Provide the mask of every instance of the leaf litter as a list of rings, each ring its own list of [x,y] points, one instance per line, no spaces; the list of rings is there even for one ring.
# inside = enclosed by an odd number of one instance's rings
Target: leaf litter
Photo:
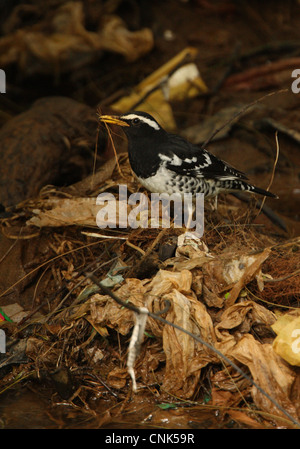
[[[93,236],[99,231],[87,231],[96,212],[90,210],[91,198],[85,203],[75,196],[63,199],[58,189],[55,197],[20,203],[13,218],[2,223],[8,236],[12,226],[25,221],[29,228],[38,211],[45,210],[44,215],[40,214],[40,232],[46,232],[56,254],[51,263],[59,289],[51,287],[44,297],[41,291],[33,313],[29,313],[18,323],[4,323],[11,340],[23,341],[22,352],[37,378],[51,381],[56,388],[57,404],[64,388],[72,405],[89,411],[93,417],[97,407],[89,403],[97,390],[98,398],[116,395],[120,413],[131,410],[126,395],[148,393],[160,402],[176,403],[177,407],[186,403],[203,405],[204,395],[208,390],[210,399],[208,406],[213,407],[249,426],[295,426],[299,420],[297,372],[295,367],[299,365],[297,335],[292,332],[298,325],[299,318],[281,308],[279,304],[268,305],[273,287],[278,290],[276,279],[280,270],[280,256],[293,249],[294,258],[289,258],[287,270],[291,273],[295,270],[300,243],[299,239],[277,242],[268,239],[255,229],[238,230],[228,237],[227,230],[208,225],[207,238],[189,240],[182,229],[137,229],[129,231],[103,230],[97,239]],[[127,308],[126,304],[139,308],[146,308],[149,313],[139,350],[134,355],[130,374],[127,367],[129,342],[136,322],[135,313]],[[68,217],[56,224],[55,213],[60,218],[61,210],[60,201],[77,202],[77,219],[73,226]],[[172,237],[176,242],[176,250],[173,256],[160,261],[156,251]],[[289,309],[299,291],[299,275],[289,277],[290,289],[284,306]],[[109,294],[104,294],[86,274],[92,271],[125,305],[120,305]],[[66,369],[69,375],[63,377],[63,390],[53,381],[53,373]],[[5,376],[1,379],[1,390],[9,389],[10,378]],[[144,276],[134,276],[139,260],[144,267]],[[115,184],[121,175],[115,166],[111,179]],[[120,157],[122,172],[126,173],[128,159]],[[22,365],[14,365],[15,375],[22,376],[23,370]],[[117,416],[111,409],[109,420],[106,415],[105,426]],[[296,349],[295,358],[290,357],[292,343]],[[132,374],[137,391],[132,393]],[[112,185],[109,179],[105,179],[103,184]],[[235,243],[243,239],[244,247]],[[223,237],[228,243],[222,247]],[[269,290],[264,298],[266,285]],[[1,363],[9,367],[9,361]],[[79,382],[80,390],[74,387]],[[277,264],[268,263],[275,259]],[[129,178],[128,185],[134,181]]]

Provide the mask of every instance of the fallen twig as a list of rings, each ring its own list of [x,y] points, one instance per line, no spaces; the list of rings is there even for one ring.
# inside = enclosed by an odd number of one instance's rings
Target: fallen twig
[[[296,68],[300,66],[300,60],[299,56],[294,58],[284,59],[278,61],[265,64],[261,66],[248,69],[241,73],[236,74],[231,76],[225,81],[224,86],[225,87],[235,86],[240,83],[244,83],[254,78],[266,76],[266,75],[280,71]]]
[[[279,147],[278,136],[278,132],[277,130],[275,134],[276,146],[276,157],[274,162],[273,167],[271,178],[268,186],[265,191],[269,191],[274,179],[275,171],[277,164],[279,156]],[[260,208],[258,212],[257,216],[259,215],[264,205],[266,198],[266,196],[264,196],[263,200],[262,200]]]
[[[250,103],[241,109],[240,111],[233,115],[233,117],[228,121],[223,124],[220,128],[216,129],[206,141],[202,144],[200,148],[202,149],[206,148],[208,144],[212,141],[214,137],[230,123],[234,120],[241,115],[251,107],[262,101],[267,98],[276,94],[282,93],[288,91],[288,89],[282,89],[277,91],[271,92],[265,95]]]
[[[279,278],[271,279],[267,279],[269,278],[264,279],[264,282],[271,283],[279,282],[284,281],[299,274],[300,274],[300,269],[299,269],[295,271],[295,272],[287,274],[286,276],[283,276]]]

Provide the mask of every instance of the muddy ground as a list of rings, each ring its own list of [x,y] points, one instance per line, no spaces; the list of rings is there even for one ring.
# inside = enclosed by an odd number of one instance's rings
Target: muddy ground
[[[300,216],[299,95],[293,70],[300,69],[300,4],[295,1],[122,1],[48,2],[3,2],[0,23],[0,67],[6,73],[6,93],[0,94],[0,177],[1,228],[0,241],[0,325],[7,337],[7,352],[0,358],[0,417],[2,428],[170,428],[195,430],[201,428],[287,428],[299,425],[300,361],[281,351],[276,338],[280,316],[298,325],[300,289]],[[113,129],[114,148],[104,127],[98,128],[96,111],[114,112],[142,81],[185,49],[186,57],[177,64],[195,63],[201,84],[190,83],[178,96],[138,97],[137,107],[155,113],[165,126],[201,145],[217,130],[228,123],[209,143],[207,149],[249,175],[251,182],[278,195],[279,199],[237,198],[230,195],[220,197],[216,211],[207,203],[202,244],[179,246],[182,229],[102,230],[100,239],[85,233],[100,231],[85,211],[87,199],[107,190],[116,193],[116,185],[126,183],[130,191],[142,190],[133,178],[126,155],[126,140]],[[170,326],[149,322],[135,369],[139,390],[135,395],[126,367],[127,351],[135,317],[97,289],[85,275],[93,269],[99,280],[110,279],[114,293],[137,306],[147,305],[153,313],[163,309],[165,298],[171,302],[171,309],[162,316],[212,343],[249,377],[245,377],[202,344],[179,334]],[[74,200],[68,224],[57,213],[57,200],[65,212],[66,200]],[[241,268],[238,276],[233,274],[237,262]],[[159,82],[153,91],[161,91],[163,83]],[[51,217],[50,223],[33,221]],[[251,380],[264,390],[259,392]]]

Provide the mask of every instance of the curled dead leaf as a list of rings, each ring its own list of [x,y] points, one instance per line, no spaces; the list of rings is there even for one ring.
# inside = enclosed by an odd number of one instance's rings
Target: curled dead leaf
[[[271,344],[262,344],[254,339],[252,335],[246,333],[231,350],[231,356],[248,367],[255,382],[290,414],[297,419],[297,414],[295,406],[290,399],[290,394],[292,385],[295,379],[295,374],[279,355],[277,355],[273,349]],[[280,414],[285,417],[269,399],[254,387],[252,387],[252,394],[255,404],[261,409],[278,416]]]
[[[146,28],[142,30],[134,31],[129,31],[121,18],[114,15],[103,16],[98,31],[90,31],[85,28],[85,20],[83,2],[77,1],[65,2],[57,8],[53,17],[47,17],[41,22],[30,28],[20,29],[0,39],[0,66],[5,67],[15,63],[19,65],[23,74],[28,75],[35,73],[52,73],[54,67],[61,72],[70,71],[86,65],[100,56],[102,50],[120,53],[129,61],[134,61],[152,49],[154,41],[151,30]]]
[[[90,313],[88,317],[89,322],[96,328],[100,326],[103,328],[107,327],[115,329],[123,335],[127,335],[135,323],[133,312],[120,306],[109,296],[97,294],[91,297],[89,304]],[[124,302],[129,301],[139,307],[144,306],[144,282],[137,279],[127,279],[123,285],[115,292]]]

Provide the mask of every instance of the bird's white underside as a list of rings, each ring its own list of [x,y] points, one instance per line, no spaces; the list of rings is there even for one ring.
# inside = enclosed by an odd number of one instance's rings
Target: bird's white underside
[[[166,192],[167,193],[172,194],[174,190],[170,187],[166,186],[166,179],[170,178],[171,172],[165,166],[161,166],[158,170],[156,174],[146,179],[141,178],[137,178],[142,185],[148,190],[151,192],[162,193]]]
[[[151,192],[162,193],[166,193],[172,195],[176,191],[182,195],[182,196],[186,193],[193,190],[193,189],[197,183],[203,183],[202,185],[206,184],[207,188],[206,196],[213,196],[219,192],[217,191],[213,193],[213,186],[216,180],[210,179],[205,179],[201,176],[192,177],[175,175],[176,179],[174,180],[176,187],[170,183],[166,181],[173,178],[175,173],[170,170],[164,165],[161,165],[156,174],[146,179],[137,177],[138,181],[148,190]],[[237,183],[237,178],[233,176],[227,177],[219,177],[218,181],[236,181]],[[181,189],[178,185],[181,179],[183,180],[184,184]],[[239,190],[245,190],[245,186],[241,185]],[[220,185],[219,190],[220,191],[224,190]],[[210,190],[212,193],[209,193]]]

